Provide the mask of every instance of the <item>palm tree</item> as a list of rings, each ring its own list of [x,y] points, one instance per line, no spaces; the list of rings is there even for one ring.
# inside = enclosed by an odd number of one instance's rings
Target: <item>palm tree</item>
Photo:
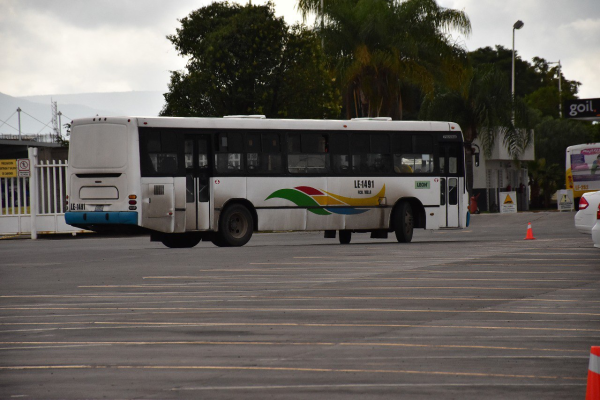
[[[511,92],[506,84],[504,74],[493,65],[485,64],[473,69],[468,67],[452,87],[441,87],[424,99],[420,115],[424,119],[450,121],[457,122],[461,127],[464,135],[469,187],[472,187],[471,144],[478,137],[483,145],[484,152],[489,158],[499,134],[503,137],[503,144],[514,159],[518,159],[520,155],[531,144],[531,128],[534,122],[534,116],[521,99],[513,101]],[[516,119],[511,118],[514,110]]]
[[[347,117],[379,116],[383,115],[402,120],[402,89],[413,84],[426,92],[432,91],[437,80],[447,79],[457,71],[466,58],[465,50],[452,41],[449,32],[455,30],[464,35],[470,34],[470,21],[464,12],[440,7],[435,0],[325,0],[321,10],[321,0],[299,0],[298,7],[305,17],[311,12],[317,16],[317,27],[322,18],[321,34],[325,44],[324,50],[328,55],[341,85]]]

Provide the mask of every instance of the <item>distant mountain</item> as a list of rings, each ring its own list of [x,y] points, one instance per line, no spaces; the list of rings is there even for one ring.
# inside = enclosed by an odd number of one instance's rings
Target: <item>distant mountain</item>
[[[28,96],[19,98],[37,103],[50,104],[51,99],[57,102],[59,110],[63,105],[75,104],[85,106],[95,110],[106,110],[109,114],[103,113],[103,115],[112,116],[157,116],[164,105],[164,100],[163,93],[158,91],[134,91],[130,92],[94,93],[59,95]]]
[[[0,134],[18,134],[18,116],[15,111],[19,106],[22,110],[21,117],[21,134],[51,133],[52,129],[51,122],[52,118],[51,101],[57,101],[57,108],[63,115],[61,119],[62,125],[73,119],[99,115],[104,116],[157,116],[164,104],[164,98],[162,92],[145,92],[88,93],[82,94],[29,96],[25,97],[14,97],[0,93]]]

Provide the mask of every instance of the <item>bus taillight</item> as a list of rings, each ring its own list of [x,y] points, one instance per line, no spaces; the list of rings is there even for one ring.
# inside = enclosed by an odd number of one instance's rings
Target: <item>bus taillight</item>
[[[600,220],[600,203],[598,206],[597,217],[596,215],[597,220]]]

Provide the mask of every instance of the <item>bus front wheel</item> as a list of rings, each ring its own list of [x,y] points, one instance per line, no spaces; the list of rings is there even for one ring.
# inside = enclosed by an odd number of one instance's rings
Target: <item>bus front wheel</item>
[[[412,208],[408,202],[403,202],[399,204],[398,208],[394,214],[394,225],[395,235],[398,242],[403,243],[407,243],[411,242],[413,234],[414,226],[414,219],[413,215]]]
[[[253,233],[253,219],[249,210],[244,206],[240,204],[235,204],[226,208],[222,214],[219,223],[219,230],[217,242],[217,245],[231,246],[236,247],[245,245],[250,239]]]
[[[340,244],[349,244],[351,240],[351,231],[347,230],[340,230],[339,233],[339,240]]]
[[[161,241],[166,247],[173,248],[190,248],[196,246],[201,240],[201,236],[188,233],[172,233],[162,235]]]

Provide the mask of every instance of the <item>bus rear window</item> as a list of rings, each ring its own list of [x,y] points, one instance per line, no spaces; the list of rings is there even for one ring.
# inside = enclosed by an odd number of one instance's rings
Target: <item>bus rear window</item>
[[[128,146],[126,125],[114,124],[90,124],[88,125],[78,125],[73,128],[70,145],[71,163],[74,168],[81,169],[114,169],[121,168],[127,165]]]

